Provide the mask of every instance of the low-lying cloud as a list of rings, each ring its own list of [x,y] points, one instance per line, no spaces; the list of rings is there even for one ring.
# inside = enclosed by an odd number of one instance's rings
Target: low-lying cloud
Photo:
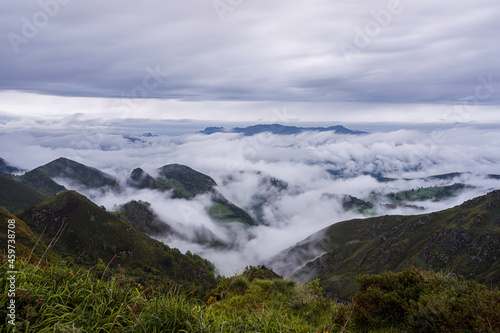
[[[376,204],[377,214],[413,214],[438,210],[450,207],[495,188],[500,188],[500,180],[486,178],[486,174],[500,174],[500,138],[495,130],[481,130],[468,127],[445,130],[438,134],[415,130],[403,130],[357,136],[314,132],[283,136],[266,133],[246,137],[234,134],[167,136],[142,136],[136,133],[104,132],[92,130],[61,130],[56,132],[16,131],[0,135],[0,156],[13,165],[29,170],[62,156],[99,169],[116,177],[125,185],[124,179],[134,168],[139,167],[152,175],[157,167],[173,163],[185,164],[214,178],[218,185],[218,190],[228,199],[254,216],[261,224],[256,227],[246,227],[240,224],[223,224],[213,221],[207,213],[211,198],[202,195],[192,199],[172,199],[169,192],[124,188],[121,192],[88,190],[77,185],[62,181],[66,186],[80,191],[98,204],[112,210],[133,199],[147,201],[161,220],[169,224],[178,234],[159,238],[171,246],[201,254],[215,263],[222,274],[231,274],[248,265],[255,265],[333,223],[363,216],[359,213],[344,210],[340,198],[346,194],[367,200],[372,192],[384,194],[413,188],[446,185],[459,182],[474,186],[454,198],[442,201],[416,203],[425,207],[425,211],[403,208],[390,210]],[[203,232],[230,245],[225,249],[216,249],[195,242]],[[453,172],[466,172],[453,179],[430,179],[424,177]],[[376,181],[376,176],[398,179],[390,182]]]

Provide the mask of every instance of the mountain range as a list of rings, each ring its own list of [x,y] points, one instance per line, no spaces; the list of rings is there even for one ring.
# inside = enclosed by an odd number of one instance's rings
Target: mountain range
[[[215,284],[212,268],[201,260],[196,261],[160,242],[151,238],[127,223],[99,207],[82,195],[74,191],[65,191],[13,215],[1,208],[0,212],[2,229],[7,231],[7,219],[16,219],[16,227],[18,255],[27,255],[32,251],[31,258],[48,260],[50,262],[58,262],[62,261],[88,268],[94,267],[99,276],[106,272],[106,263],[109,267],[109,273],[121,270],[126,276],[144,285],[160,285],[169,279],[190,290],[207,290]],[[2,230],[2,243],[5,235]]]
[[[0,180],[7,183],[10,178],[10,186],[16,185],[20,188],[15,193],[25,193],[29,188],[21,189],[21,185],[11,182],[15,181],[31,186],[31,191],[38,190],[38,197],[57,194],[68,189],[57,181],[68,183],[75,188],[96,189],[103,191],[109,190],[118,192],[122,191],[127,187],[132,187],[136,189],[150,189],[164,192],[171,191],[172,198],[189,199],[202,194],[209,194],[213,203],[209,210],[211,217],[221,222],[238,222],[249,225],[257,224],[249,214],[229,201],[216,189],[217,185],[212,178],[187,166],[178,164],[169,164],[155,170],[157,176],[153,177],[140,168],[136,168],[126,177],[126,181],[122,183],[116,178],[92,167],[61,157],[49,163],[27,172],[20,176],[4,174]],[[29,194],[23,206],[23,198],[5,198],[5,202],[1,202],[8,210],[25,208],[34,201],[29,199],[35,196]]]
[[[332,132],[338,134],[349,134],[353,135],[369,134],[366,132],[348,129],[341,125],[326,127],[304,127],[288,126],[277,124],[260,124],[242,128],[237,127],[235,128],[213,127],[208,127],[197,133],[209,135],[216,133],[240,133],[246,136],[250,136],[261,133],[267,132],[280,135],[290,135],[299,134],[305,132]]]
[[[77,188],[119,192],[125,189],[150,189],[159,193],[170,191],[171,199],[191,200],[199,195],[207,195],[212,203],[208,213],[219,223],[241,223],[250,228],[258,223],[246,212],[229,201],[217,190],[217,183],[209,176],[181,164],[168,164],[155,170],[154,176],[137,167],[122,181],[99,170],[65,158],[58,159],[21,175],[0,172],[0,205],[8,210],[0,210],[1,225],[14,217],[19,223],[19,252],[52,261],[63,260],[88,267],[98,267],[103,275],[107,262],[111,271],[126,269],[128,276],[148,284],[160,283],[166,277],[188,287],[207,289],[214,285],[213,264],[194,254],[186,255],[148,236],[169,233],[175,234],[166,221],[161,221],[145,202],[134,200],[118,208],[117,212],[107,212],[76,191],[68,191],[63,184],[72,184]],[[263,263],[278,273],[300,281],[311,281],[318,278],[324,291],[333,298],[348,299],[356,290],[355,276],[362,274],[373,274],[391,270],[401,270],[408,266],[460,274],[468,278],[495,285],[500,282],[500,198],[500,191],[496,190],[452,208],[437,212],[415,215],[397,215],[372,217],[336,223],[311,236]],[[416,189],[390,195],[393,200],[431,200],[436,195],[450,195],[465,188],[461,183],[447,186]],[[278,179],[262,177],[262,188],[269,190],[253,201],[257,207],[270,198],[290,189],[290,185]],[[216,235],[206,230],[194,230],[201,244],[217,248],[226,246]],[[369,202],[347,195],[343,199],[344,209],[373,209]],[[453,182],[456,177],[452,174],[434,177]],[[2,244],[7,238],[3,231],[0,237]]]

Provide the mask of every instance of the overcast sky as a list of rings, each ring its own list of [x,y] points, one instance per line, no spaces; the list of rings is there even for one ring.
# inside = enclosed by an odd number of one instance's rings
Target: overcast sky
[[[108,0],[104,2],[68,0],[10,1],[0,4],[0,116],[4,123],[11,117],[28,116],[47,118],[80,114],[124,118],[204,119],[240,121],[351,121],[360,120],[426,122],[499,122],[498,109],[500,102],[500,2],[496,0],[455,1],[403,0],[357,0],[342,2],[327,0],[200,0],[180,1],[164,0],[128,1]]]

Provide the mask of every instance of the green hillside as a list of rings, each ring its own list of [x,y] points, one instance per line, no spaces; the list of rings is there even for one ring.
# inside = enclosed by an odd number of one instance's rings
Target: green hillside
[[[343,197],[342,204],[343,209],[347,211],[352,210],[357,211],[357,212],[369,215],[374,215],[375,213],[374,205],[371,203],[350,195],[347,195]]]
[[[217,184],[212,178],[187,166],[178,164],[169,164],[171,165],[166,165],[158,169],[159,175],[156,180],[165,187],[175,189],[174,196],[178,197],[189,198],[194,196],[197,194],[202,194],[211,191]]]
[[[3,251],[8,252],[9,226],[9,221],[16,221],[12,224],[14,227],[9,229],[15,232],[15,254],[17,258],[22,257],[26,258],[30,256],[34,260],[38,260],[43,254],[44,243],[39,241],[39,237],[21,220],[4,209],[0,207],[0,248]],[[31,252],[33,248],[35,248],[32,254]]]
[[[147,189],[145,188],[153,189],[157,189],[168,190],[172,187],[163,186],[155,179],[150,175],[140,168],[137,168],[132,171],[127,180],[127,184],[132,187],[140,189]]]
[[[166,279],[172,280],[185,287],[200,290],[210,287],[215,281],[212,273],[208,272],[203,266],[182,254],[176,249],[172,249],[162,243],[147,236],[119,218],[105,211],[90,201],[85,197],[73,191],[67,191],[40,203],[18,214],[19,219],[23,220],[38,235],[45,231],[41,239],[48,244],[54,239],[58,240],[51,250],[72,262],[88,267],[99,266],[103,271],[106,264],[110,263],[110,272],[121,267],[127,275],[141,283],[148,285],[161,283]]]
[[[9,174],[19,172],[23,171],[22,170],[16,167],[12,166],[6,162],[3,158],[0,158],[0,172],[5,172],[3,173]]]
[[[405,201],[424,201],[428,200],[433,201],[439,201],[451,197],[458,195],[461,191],[467,187],[466,185],[460,183],[456,183],[448,186],[439,186],[423,188],[415,189],[395,193],[391,193],[387,196],[393,204],[399,204]]]
[[[355,274],[374,274],[391,270],[400,270],[409,266],[438,271],[443,270],[453,272],[478,281],[496,285],[500,282],[500,236],[500,191],[497,190],[486,195],[466,202],[459,206],[435,213],[411,216],[385,216],[339,222],[311,236],[307,239],[270,260],[268,264],[287,274],[291,273],[295,267],[303,267],[292,274],[293,278],[300,280],[313,280],[319,277],[324,290],[334,297],[349,298],[356,290]]]
[[[0,294],[0,315],[4,318],[2,332],[129,332],[133,333],[176,332],[224,333],[251,332],[284,333],[337,332],[352,333],[357,332],[392,333],[401,332],[497,332],[500,328],[500,291],[489,289],[484,285],[455,276],[447,276],[414,268],[398,273],[389,272],[377,275],[366,275],[358,277],[359,290],[350,304],[339,304],[325,297],[317,281],[303,285],[282,278],[264,267],[247,267],[242,274],[227,278],[220,276],[218,286],[205,295],[202,302],[171,288],[151,289],[126,279],[120,273],[109,279],[98,278],[91,270],[84,270],[62,261],[52,265],[36,265],[21,259],[15,264],[19,272],[16,277],[17,292],[15,297],[16,305],[15,330],[11,324],[7,304],[9,297],[7,292]],[[5,275],[8,270],[8,261],[3,259],[0,263],[0,274]],[[6,279],[0,279],[1,290],[8,290],[9,286]]]
[[[172,198],[178,198],[189,199],[201,194],[210,194],[213,202],[212,206],[208,209],[208,213],[214,220],[225,223],[232,222],[239,222],[250,226],[257,224],[248,213],[228,200],[214,188],[217,186],[215,181],[210,177],[191,168],[184,165],[176,164],[170,164],[157,169],[158,173],[157,178],[154,178],[140,168],[134,169],[127,180],[127,184],[133,187],[141,189],[145,188],[163,190],[161,191],[173,190]]]
[[[19,181],[42,191],[52,194],[57,194],[62,192],[66,190],[65,187],[57,183],[48,175],[46,171],[37,168],[22,175],[22,176],[18,177]]]
[[[65,178],[77,184],[82,185],[88,188],[98,188],[108,186],[115,186],[117,182],[113,177],[99,170],[71,160],[66,158],[61,157],[47,164],[37,168],[27,173],[23,178],[27,175],[34,173],[37,175],[43,174],[51,178]]]
[[[147,202],[133,200],[121,206],[119,211],[114,214],[121,219],[131,224],[138,230],[143,232],[148,235],[161,235],[169,232],[171,229],[168,225],[159,220],[156,214],[150,209],[151,204]]]
[[[27,208],[50,197],[48,193],[39,190],[26,184],[17,181],[10,178],[5,175],[0,174],[0,207],[3,207],[9,211],[12,212]]]

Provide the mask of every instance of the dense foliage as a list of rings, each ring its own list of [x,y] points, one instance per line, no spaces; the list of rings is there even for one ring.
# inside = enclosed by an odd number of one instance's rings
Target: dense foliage
[[[402,216],[390,215],[339,222],[328,227],[272,259],[267,265],[273,267],[279,266],[291,259],[302,261],[298,263],[289,263],[290,267],[304,266],[293,274],[293,278],[302,281],[311,278],[321,278],[321,285],[330,296],[348,300],[356,291],[355,275],[374,274],[390,271],[402,270],[410,266],[414,266],[424,270],[449,270],[482,283],[496,285],[500,282],[500,240],[500,191],[496,190],[452,208],[427,214]],[[317,253],[325,253],[318,257]]]
[[[220,276],[218,286],[201,301],[188,294],[180,294],[174,284],[149,288],[126,278],[124,274],[117,274],[101,280],[92,270],[84,270],[64,261],[55,265],[48,264],[36,265],[24,259],[17,262],[16,325],[17,332],[403,332],[497,332],[500,328],[500,290],[491,290],[475,281],[467,281],[460,277],[413,269],[397,273],[358,276],[359,290],[350,304],[340,304],[324,297],[317,281],[303,285],[282,278],[264,267],[249,267],[242,274],[227,278]],[[7,288],[7,281],[3,278],[0,282],[0,315],[6,316]],[[8,270],[7,261],[2,258],[0,269],[2,275]],[[4,321],[2,332],[12,332],[12,326]]]
[[[424,271],[413,268],[398,273],[390,272],[378,275],[358,277],[359,290],[354,298],[355,304],[353,312],[354,322],[363,327],[408,326],[419,332],[496,332],[500,330],[500,293],[499,289],[489,290],[486,286],[473,281],[467,281],[454,274],[445,275],[430,271]]]

